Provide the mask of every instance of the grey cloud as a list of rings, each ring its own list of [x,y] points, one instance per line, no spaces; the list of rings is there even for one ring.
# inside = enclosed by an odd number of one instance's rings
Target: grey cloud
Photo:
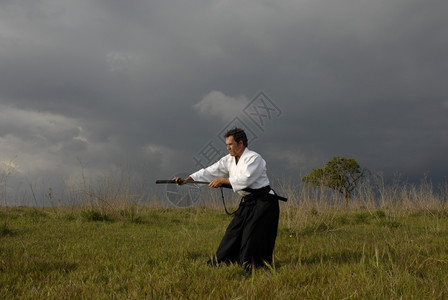
[[[415,179],[429,171],[438,181],[444,177],[447,146],[447,111],[448,43],[446,13],[448,6],[445,0],[353,1],[225,1],[136,1],[3,1],[0,5],[0,139],[1,158],[17,155],[19,164],[35,166],[28,176],[63,177],[79,169],[79,159],[87,165],[86,171],[96,174],[127,165],[143,176],[168,176],[181,171],[190,172],[197,168],[192,158],[234,117],[241,113],[241,107],[260,91],[266,92],[282,110],[280,118],[267,122],[253,146],[266,157],[272,174],[297,174],[294,170],[306,171],[319,166],[335,155],[353,156],[368,167],[389,174],[400,171]],[[217,90],[229,98],[206,98]],[[230,98],[231,108],[220,106]]]

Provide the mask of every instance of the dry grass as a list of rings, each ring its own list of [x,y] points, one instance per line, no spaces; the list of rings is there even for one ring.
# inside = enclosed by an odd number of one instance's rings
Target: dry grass
[[[185,208],[167,207],[164,193],[149,195],[132,192],[130,177],[119,175],[115,177],[106,176],[94,182],[85,179],[68,184],[61,201],[56,201],[54,206],[41,208],[0,206],[0,299],[118,298],[123,299],[161,298],[214,299],[242,298],[255,299],[366,299],[443,299],[448,297],[448,252],[446,246],[446,237],[448,233],[447,184],[435,185],[427,180],[415,185],[397,181],[388,185],[380,178],[375,178],[361,186],[346,209],[340,196],[325,189],[306,189],[302,186],[286,180],[273,184],[278,193],[289,198],[289,202],[282,203],[274,266],[247,274],[240,266],[210,268],[204,263],[214,252],[230,219],[223,211],[221,196],[218,190],[204,189],[197,207]],[[226,201],[230,209],[237,207],[238,198],[226,193]]]

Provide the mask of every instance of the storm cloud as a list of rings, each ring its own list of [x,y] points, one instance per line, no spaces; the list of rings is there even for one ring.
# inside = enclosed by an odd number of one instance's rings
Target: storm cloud
[[[266,159],[270,176],[296,176],[322,166],[335,155],[355,158],[362,166],[390,177],[396,172],[411,180],[418,180],[426,174],[436,181],[446,178],[448,143],[448,39],[447,2],[442,0],[354,1],[350,0],[250,1],[104,1],[35,0],[31,1],[1,1],[0,7],[0,167],[4,172],[14,166],[14,180],[21,184],[43,180],[48,187],[84,172],[94,177],[122,167],[131,170],[149,182],[157,178],[168,178],[179,172],[194,172],[199,166],[197,158],[209,143],[225,148],[219,141],[221,132],[235,120],[243,123],[256,139],[249,145]],[[250,118],[249,110],[256,107],[256,98],[261,92],[276,114],[271,117],[268,110],[258,109],[260,125]]]

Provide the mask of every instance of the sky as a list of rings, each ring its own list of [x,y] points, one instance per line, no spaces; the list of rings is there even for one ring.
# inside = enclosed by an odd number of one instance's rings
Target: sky
[[[145,189],[154,189],[154,179],[166,179],[181,173],[191,173],[215,160],[226,151],[221,134],[233,125],[243,126],[249,134],[249,148],[260,153],[267,162],[268,175],[273,178],[291,178],[298,181],[314,168],[321,168],[336,155],[356,159],[361,166],[390,179],[398,174],[409,181],[418,181],[425,176],[437,182],[446,179],[448,164],[448,25],[446,0],[282,0],[274,1],[252,0],[128,0],[1,0],[0,6],[0,181],[4,200],[26,203],[26,191],[37,189],[61,191],[83,179],[95,180],[116,174],[132,174],[132,182],[145,182]]]

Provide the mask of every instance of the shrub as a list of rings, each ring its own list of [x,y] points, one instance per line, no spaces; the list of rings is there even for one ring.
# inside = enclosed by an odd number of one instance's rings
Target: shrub
[[[13,232],[12,231],[8,226],[6,222],[0,225],[0,236],[3,236],[12,235]]]
[[[104,214],[99,211],[95,210],[89,210],[82,212],[82,214],[81,215],[84,220],[89,221],[106,221],[110,222],[114,220],[107,214]]]

